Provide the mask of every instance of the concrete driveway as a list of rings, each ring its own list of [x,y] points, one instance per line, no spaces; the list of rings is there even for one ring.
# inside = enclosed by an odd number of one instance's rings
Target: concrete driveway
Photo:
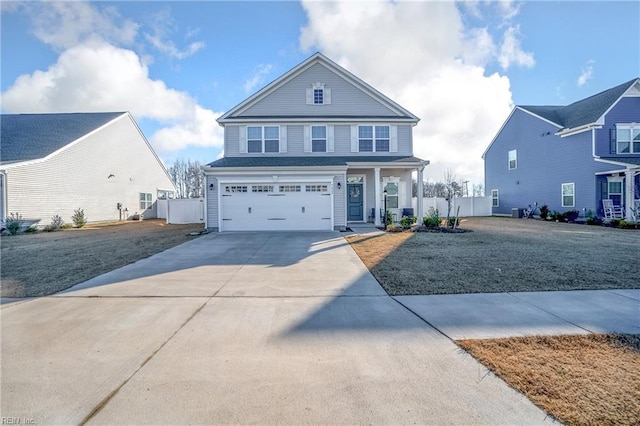
[[[241,233],[208,235],[94,279],[56,296],[2,306],[1,410],[3,418],[21,418],[21,424],[197,424],[227,423],[292,424],[374,423],[379,424],[538,424],[552,421],[522,395],[512,390],[444,336],[392,298],[388,297],[339,233]]]

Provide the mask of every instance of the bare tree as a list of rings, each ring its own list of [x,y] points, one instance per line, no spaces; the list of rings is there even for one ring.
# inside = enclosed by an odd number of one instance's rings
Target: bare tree
[[[182,159],[176,159],[173,165],[168,169],[169,173],[175,184],[177,189],[176,198],[197,198],[203,196],[204,188],[204,176],[202,170],[201,162],[188,160],[186,162]]]

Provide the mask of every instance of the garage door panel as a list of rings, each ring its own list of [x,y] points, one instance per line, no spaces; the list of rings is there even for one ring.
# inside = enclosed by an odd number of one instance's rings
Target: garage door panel
[[[286,184],[285,190],[299,185],[301,192],[251,192],[251,185],[247,185],[247,192],[224,194],[221,199],[222,221],[222,231],[259,230],[331,230],[332,215],[331,200],[331,194],[327,192],[305,192],[305,184]],[[256,184],[264,187],[264,182]],[[326,188],[327,184],[321,184]]]

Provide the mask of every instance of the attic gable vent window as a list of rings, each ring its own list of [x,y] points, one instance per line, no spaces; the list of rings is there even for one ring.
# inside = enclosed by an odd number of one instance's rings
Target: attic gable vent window
[[[306,105],[326,105],[331,103],[331,89],[325,87],[325,83],[314,83],[311,88],[307,88],[306,93]]]

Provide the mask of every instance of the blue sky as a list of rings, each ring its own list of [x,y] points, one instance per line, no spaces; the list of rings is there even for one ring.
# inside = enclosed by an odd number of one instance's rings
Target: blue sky
[[[131,111],[144,133],[166,165],[179,158],[211,162],[222,155],[222,131],[214,119],[315,52],[320,51],[422,118],[414,133],[415,154],[432,162],[426,173],[427,180],[442,180],[445,169],[452,170],[458,178],[476,183],[483,182],[482,153],[515,104],[567,104],[640,76],[640,2],[531,1],[527,2],[402,2],[374,1],[326,2],[315,1],[239,2],[25,2],[1,2],[1,112]]]

